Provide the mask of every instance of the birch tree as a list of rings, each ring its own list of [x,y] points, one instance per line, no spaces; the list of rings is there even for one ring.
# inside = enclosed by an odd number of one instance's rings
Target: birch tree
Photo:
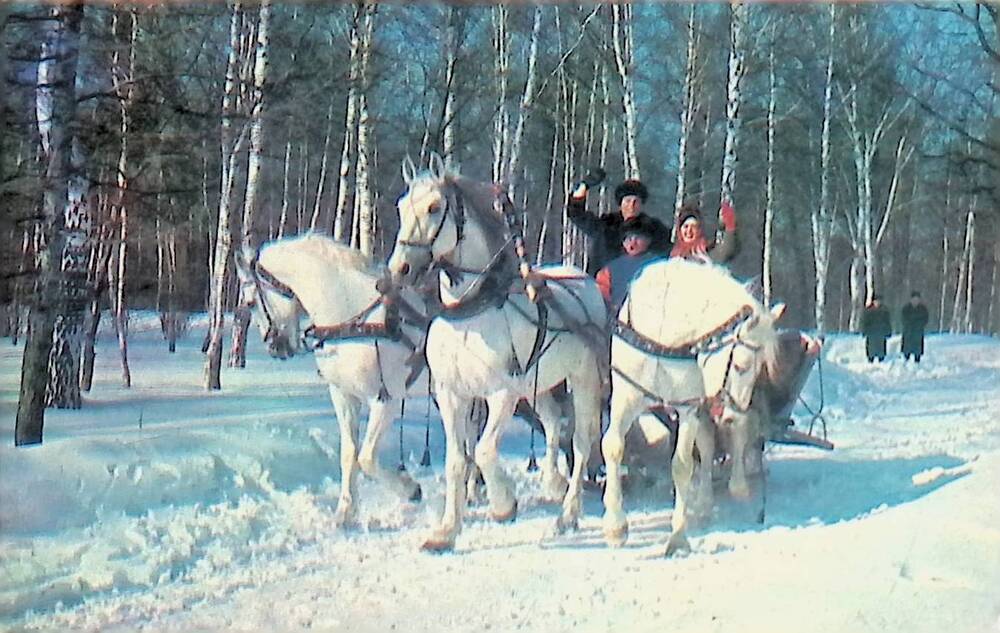
[[[340,164],[334,225],[334,238],[339,241],[348,241],[351,237],[351,217],[349,211],[353,212],[354,202],[354,194],[351,181],[356,165],[358,114],[359,109],[363,32],[365,18],[371,6],[364,0],[357,0],[354,5],[349,32],[349,63],[344,136]]]
[[[358,231],[357,239],[352,239],[352,244],[364,254],[370,257],[374,254],[375,234],[375,213],[374,194],[372,186],[372,172],[374,168],[375,145],[374,147],[374,121],[370,115],[368,103],[371,86],[371,61],[377,5],[373,3],[365,4],[366,10],[363,18],[359,80],[360,88],[358,96],[358,151],[355,188],[356,192],[355,209]]]
[[[43,209],[46,238],[45,253],[40,262],[34,303],[29,314],[30,327],[24,353],[15,430],[15,446],[42,443],[50,357],[57,317],[65,323],[82,307],[79,277],[74,281],[70,276],[77,273],[76,261],[81,259],[86,280],[86,237],[79,232],[89,229],[87,207],[70,205],[70,179],[75,168],[70,159],[73,137],[72,127],[76,112],[75,87],[83,4],[79,2],[51,6],[45,10],[45,18],[42,22],[41,60],[38,66],[35,101],[38,129],[45,157]],[[75,385],[79,405],[77,373],[73,373],[60,382],[65,386]]]
[[[250,113],[249,152],[242,221],[241,249],[248,262],[252,258],[260,241],[255,232],[260,196],[260,186],[265,137],[264,120],[266,108],[266,88],[269,60],[271,0],[261,0],[258,16],[256,44],[254,50],[253,82],[249,102]],[[247,333],[250,322],[250,314],[244,310],[239,310],[233,330],[233,338],[231,347],[230,366],[245,367]]]
[[[696,111],[695,96],[696,74],[698,66],[698,57],[696,13],[697,4],[693,3],[689,7],[686,25],[687,29],[687,39],[685,73],[683,84],[683,102],[680,117],[680,134],[677,159],[677,178],[674,210],[678,210],[683,205],[686,194],[686,174],[688,166],[688,145],[693,128]]]
[[[520,173],[522,148],[526,127],[534,109],[536,100],[537,68],[539,41],[541,34],[542,15],[543,9],[540,5],[533,8],[533,17],[532,28],[528,47],[527,72],[524,89],[521,95],[517,122],[511,140],[508,159],[504,169],[503,181],[507,183],[510,197],[514,200],[517,184],[515,180]]]
[[[612,7],[612,37],[615,63],[621,82],[625,129],[623,153],[626,175],[630,178],[641,179],[637,145],[638,128],[634,83],[634,47],[632,21],[633,4],[628,3],[622,4],[614,3]]]
[[[721,199],[733,201],[736,183],[736,172],[741,126],[741,117],[740,108],[743,102],[742,85],[745,72],[745,32],[748,27],[749,6],[744,3],[735,1],[730,4],[730,49],[728,63],[726,122],[726,133],[722,167],[721,190]]]
[[[832,119],[833,85],[834,64],[836,45],[836,22],[837,18],[836,5],[831,3],[829,7],[828,45],[826,62],[823,105],[823,115],[820,145],[820,199],[818,208],[812,207],[810,215],[813,254],[815,265],[814,317],[817,330],[822,336],[826,331],[826,306],[830,259],[830,247],[834,224],[834,215],[831,208],[830,176],[831,168],[831,146],[830,139]]]
[[[235,204],[235,182],[240,150],[245,142],[247,127],[239,122],[240,98],[239,93],[240,71],[243,63],[241,45],[244,15],[242,0],[234,0],[231,11],[228,49],[224,90],[222,101],[220,193],[210,286],[208,346],[206,352],[205,375],[205,388],[211,390],[221,389],[221,366],[224,326],[225,289],[233,239],[232,216]]]
[[[116,47],[112,55],[112,78],[114,91],[119,104],[119,149],[116,167],[116,179],[117,189],[112,213],[112,217],[117,229],[117,235],[108,265],[109,293],[114,325],[119,346],[123,387],[131,387],[131,375],[128,359],[128,318],[125,291],[129,223],[128,192],[130,182],[129,175],[129,141],[132,105],[134,97],[135,51],[138,29],[138,21],[135,8],[125,11],[116,7],[112,20],[112,33],[115,39],[124,37],[128,42],[123,56],[120,46]],[[122,21],[127,21],[128,26],[122,27]]]
[[[510,118],[507,105],[510,67],[510,36],[508,30],[509,10],[507,5],[500,3],[491,8],[491,16],[493,31],[494,67],[496,78],[496,114],[494,118],[494,128],[492,142],[492,178],[494,182],[499,182],[504,178],[510,142]]]

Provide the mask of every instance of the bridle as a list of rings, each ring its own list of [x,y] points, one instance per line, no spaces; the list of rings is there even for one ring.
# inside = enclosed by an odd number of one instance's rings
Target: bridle
[[[440,219],[428,240],[418,241],[413,234],[417,232],[415,227],[408,238],[396,240],[398,245],[426,250],[432,261],[433,259],[433,249],[447,221],[451,216],[456,228],[456,246],[461,243],[464,236],[464,228],[465,218],[464,201],[459,190],[455,187],[446,184],[441,187],[446,192],[444,209],[440,213]]]
[[[250,277],[255,290],[254,299],[246,304],[249,309],[258,304],[266,320],[267,329],[263,338],[264,342],[271,343],[277,338],[279,331],[275,324],[275,320],[272,314],[273,310],[268,303],[265,286],[285,298],[300,303],[297,297],[291,288],[279,280],[259,263],[259,251],[255,255],[249,266]]]
[[[752,317],[747,317],[739,322],[721,345],[729,347],[729,351],[722,383],[718,392],[711,396],[706,396],[707,400],[714,406],[729,408],[741,414],[746,414],[750,408],[750,401],[744,406],[739,404],[738,400],[733,396],[730,385],[733,368],[743,374],[747,369],[735,366],[734,359],[737,348],[742,347],[748,349],[754,354],[756,363],[756,354],[762,349],[761,345],[745,341],[741,336],[743,327]],[[714,352],[699,354],[698,361],[699,366],[703,371],[711,356]],[[714,350],[719,351],[720,347]]]

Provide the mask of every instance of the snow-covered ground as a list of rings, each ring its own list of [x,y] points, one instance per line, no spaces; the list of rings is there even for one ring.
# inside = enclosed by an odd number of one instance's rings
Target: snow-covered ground
[[[224,370],[222,393],[202,391],[201,330],[196,328],[170,356],[151,315],[134,316],[130,347],[133,389],[121,389],[115,344],[108,332],[101,336],[95,384],[81,411],[48,411],[43,446],[15,449],[12,440],[22,347],[0,344],[0,630],[187,630],[484,631],[827,631],[1000,632],[1000,340],[975,336],[930,336],[926,360],[918,366],[894,358],[881,366],[864,363],[859,337],[835,337],[827,342],[823,363],[826,420],[836,451],[770,446],[765,523],[757,524],[755,507],[720,502],[713,520],[693,533],[691,554],[675,559],[661,558],[671,512],[667,486],[634,492],[626,501],[631,523],[630,542],[622,549],[607,549],[600,534],[601,500],[588,491],[581,531],[560,537],[552,534],[558,508],[540,503],[537,474],[527,474],[528,427],[513,425],[503,444],[504,461],[518,483],[521,512],[514,525],[494,525],[475,507],[452,555],[428,555],[417,548],[442,504],[442,433],[431,413],[431,468],[420,468],[427,403],[409,402],[403,426],[408,468],[424,486],[423,504],[404,503],[370,481],[361,482],[361,528],[342,533],[332,525],[339,486],[337,429],[325,390],[309,356],[281,362],[266,358],[255,335],[246,370]],[[381,454],[391,464],[399,460],[399,436],[394,429]],[[804,394],[814,406],[820,397],[816,370]]]

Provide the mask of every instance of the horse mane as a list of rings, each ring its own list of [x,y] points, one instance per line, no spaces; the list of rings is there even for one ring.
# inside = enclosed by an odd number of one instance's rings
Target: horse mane
[[[445,178],[445,183],[455,188],[461,195],[465,202],[466,220],[478,225],[487,241],[491,252],[495,252],[504,246],[508,229],[504,217],[496,212],[493,205],[496,195],[491,183],[475,180],[457,173],[448,173]]]
[[[258,255],[261,263],[275,274],[282,268],[281,263],[287,253],[292,252],[298,255],[307,255],[329,263],[339,269],[344,269],[375,278],[383,277],[385,266],[357,250],[341,243],[326,235],[311,232],[295,237],[282,239],[263,244]]]
[[[743,309],[748,309],[754,314],[769,318],[769,314],[740,281],[731,276],[725,268],[708,263],[691,262],[680,258],[672,258],[649,263],[631,283],[627,300],[620,313],[621,320],[631,320],[639,331],[666,346],[672,347],[688,345],[705,337],[725,324]]]

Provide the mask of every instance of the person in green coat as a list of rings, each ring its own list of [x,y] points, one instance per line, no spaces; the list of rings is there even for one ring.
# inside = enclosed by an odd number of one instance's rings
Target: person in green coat
[[[872,298],[871,303],[866,307],[861,320],[861,331],[866,341],[866,355],[869,362],[884,361],[886,353],[886,341],[892,331],[889,309],[882,304],[880,295],[875,294]]]

